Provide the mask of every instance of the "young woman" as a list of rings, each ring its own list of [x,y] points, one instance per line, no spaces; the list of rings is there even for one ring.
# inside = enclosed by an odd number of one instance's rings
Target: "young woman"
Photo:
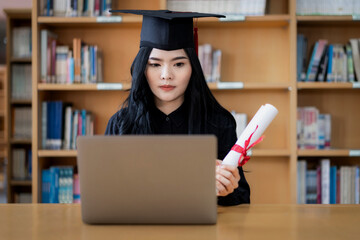
[[[167,40],[159,44],[158,40],[143,34],[146,21],[153,21],[144,18],[140,49],[131,67],[132,81],[132,86],[128,97],[120,110],[111,117],[108,123],[105,134],[111,135],[134,134],[214,134],[218,140],[218,159],[216,163],[216,183],[219,205],[233,205],[250,202],[250,189],[241,168],[220,164],[223,159],[237,140],[235,131],[236,127],[235,121],[231,114],[220,105],[213,96],[206,83],[193,43],[187,44],[180,44],[186,47],[179,48],[179,38]],[[160,22],[160,29],[164,28]],[[165,28],[174,28],[172,25]]]

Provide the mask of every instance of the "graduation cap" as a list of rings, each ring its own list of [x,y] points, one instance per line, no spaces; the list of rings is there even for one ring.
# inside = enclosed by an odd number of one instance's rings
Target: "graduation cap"
[[[216,17],[220,18],[225,16],[216,14],[212,14],[192,12],[178,12],[166,10],[110,10],[111,13],[129,13],[139,15],[143,15],[143,20],[142,25],[140,47],[144,47],[144,46],[156,48],[164,50],[174,50],[184,48],[195,48],[197,51],[197,28],[194,29],[193,24],[193,18],[212,17]]]

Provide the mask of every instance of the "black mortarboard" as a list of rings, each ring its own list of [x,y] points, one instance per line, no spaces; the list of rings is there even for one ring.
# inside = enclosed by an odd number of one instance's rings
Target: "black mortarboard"
[[[197,43],[194,43],[194,37],[193,18],[210,17],[226,17],[222,15],[192,12],[177,12],[166,10],[109,10],[113,13],[128,13],[140,15],[143,15],[143,20],[142,25],[140,47],[146,46],[166,50],[174,50],[184,48],[193,48],[197,47]]]

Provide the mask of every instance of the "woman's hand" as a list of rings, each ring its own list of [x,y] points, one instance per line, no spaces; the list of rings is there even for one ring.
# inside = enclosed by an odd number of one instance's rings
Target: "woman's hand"
[[[217,196],[225,196],[233,192],[238,186],[238,182],[240,179],[240,177],[237,166],[223,165],[221,160],[216,160],[216,180]]]

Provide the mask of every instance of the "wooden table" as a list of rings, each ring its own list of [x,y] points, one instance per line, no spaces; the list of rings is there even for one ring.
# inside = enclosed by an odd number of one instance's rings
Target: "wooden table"
[[[109,239],[152,239],[157,240],[184,239],[209,240],[222,239],[226,240],[237,239],[307,239],[324,239],[328,240],[335,239],[339,240],[348,239],[360,239],[360,205],[243,205],[218,209],[218,223],[214,225],[203,226],[175,225],[108,225],[95,226],[82,223],[80,205],[75,204],[67,205],[43,204],[0,204],[0,239],[50,239],[80,239],[85,240],[98,239],[102,240]]]

